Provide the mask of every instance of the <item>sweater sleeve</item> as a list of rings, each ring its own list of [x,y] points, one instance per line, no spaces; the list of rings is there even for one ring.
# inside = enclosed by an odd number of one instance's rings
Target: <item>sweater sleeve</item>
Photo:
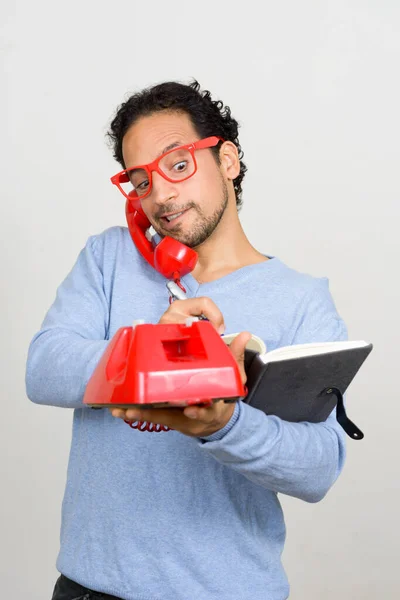
[[[72,270],[57,290],[56,298],[46,315],[40,331],[33,337],[29,348],[26,369],[26,389],[29,399],[35,403],[71,408],[81,408],[84,393],[87,383],[108,343],[106,339],[108,327],[109,309],[103,286],[103,276],[99,260],[96,255],[97,237],[93,236],[88,241],[85,247],[80,253]]]
[[[298,423],[287,422],[275,416],[267,415],[261,411],[244,403],[240,403],[232,418],[233,424],[207,438],[198,439],[198,443],[204,452],[208,453],[221,463],[239,472],[253,482],[273,492],[286,494],[310,502],[316,502],[322,499],[336,480],[343,467],[345,456],[345,434],[336,420],[335,409],[325,422],[319,423],[302,422]],[[308,295],[304,304],[304,313],[298,324],[292,344],[347,340],[347,328],[337,313],[325,279],[320,279]]]

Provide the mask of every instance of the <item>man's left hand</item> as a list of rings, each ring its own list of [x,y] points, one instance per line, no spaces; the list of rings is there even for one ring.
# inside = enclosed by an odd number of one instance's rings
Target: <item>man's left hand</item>
[[[204,437],[210,435],[223,428],[231,418],[234,411],[235,403],[226,403],[222,401],[218,401],[209,406],[192,406],[181,408],[151,408],[135,407],[126,409],[110,407],[111,414],[115,417],[130,421],[146,421],[163,425],[192,437]],[[247,332],[241,332],[232,342],[229,347],[238,364],[243,384],[247,382],[244,366],[244,354],[246,345],[252,335]]]

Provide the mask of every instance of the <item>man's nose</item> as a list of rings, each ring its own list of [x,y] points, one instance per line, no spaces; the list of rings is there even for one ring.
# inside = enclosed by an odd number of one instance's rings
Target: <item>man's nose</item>
[[[168,181],[157,172],[153,172],[152,177],[152,187],[151,194],[153,201],[157,204],[163,204],[172,198],[176,198],[178,195],[177,184],[172,182]]]

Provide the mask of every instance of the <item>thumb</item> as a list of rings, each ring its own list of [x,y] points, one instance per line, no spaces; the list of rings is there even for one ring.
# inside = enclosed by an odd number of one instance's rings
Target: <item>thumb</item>
[[[238,364],[243,384],[245,383],[247,378],[245,371],[244,364],[244,358],[246,345],[251,338],[251,333],[244,331],[246,332],[242,332],[236,336],[229,346],[232,353]]]

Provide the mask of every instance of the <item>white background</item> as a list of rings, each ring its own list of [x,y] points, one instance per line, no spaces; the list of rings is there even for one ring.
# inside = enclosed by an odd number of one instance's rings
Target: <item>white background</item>
[[[288,530],[284,561],[292,587],[291,600],[356,600],[396,599],[399,593],[399,473],[398,460],[399,404],[399,262],[400,6],[396,0],[244,2],[101,2],[3,1],[1,5],[1,257],[2,261],[1,418],[1,594],[8,600],[43,600],[50,597],[55,580],[60,516],[70,439],[72,411],[30,404],[25,394],[24,373],[28,344],[87,237],[115,224],[124,224],[124,201],[108,180],[118,169],[103,138],[116,107],[133,91],[171,78],[186,82],[192,77],[229,105],[242,126],[240,138],[249,170],[245,179],[242,221],[249,238],[260,251],[276,255],[293,267],[317,276],[328,276],[338,310],[347,323],[351,338],[374,342],[374,350],[350,388],[347,399],[350,415],[365,433],[364,441],[348,441],[348,457],[344,472],[326,498],[316,506],[283,497]]]

